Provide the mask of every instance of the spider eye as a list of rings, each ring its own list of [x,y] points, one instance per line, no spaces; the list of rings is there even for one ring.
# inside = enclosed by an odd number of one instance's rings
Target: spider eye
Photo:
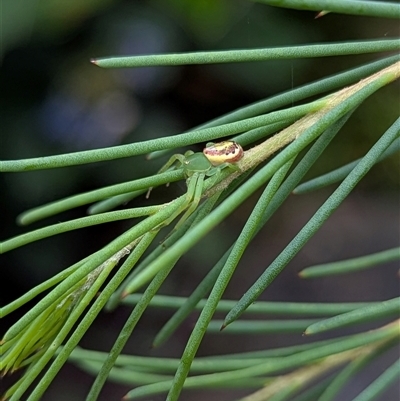
[[[240,160],[243,156],[244,152],[240,144],[233,141],[226,141],[218,143],[212,144],[203,149],[203,154],[205,155],[212,165],[216,166],[225,163],[234,163]]]

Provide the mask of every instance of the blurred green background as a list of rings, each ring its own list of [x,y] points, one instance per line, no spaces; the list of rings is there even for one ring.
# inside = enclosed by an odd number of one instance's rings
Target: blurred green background
[[[371,55],[219,65],[108,70],[97,68],[89,62],[91,57],[264,47],[394,37],[400,34],[398,21],[335,15],[314,19],[315,13],[280,9],[238,0],[166,1],[69,0],[2,0],[2,26],[0,88],[1,160],[35,157],[117,145],[178,133],[236,108],[289,89],[376,59],[381,55]],[[396,246],[399,242],[399,156],[395,155],[378,165],[262,297],[266,300],[329,301],[357,301],[387,299],[397,294],[396,263],[360,274],[307,281],[298,279],[296,273],[307,265],[347,258]],[[15,217],[24,210],[73,194],[152,174],[165,160],[145,161],[144,156],[108,162],[54,170],[1,174],[2,240],[27,231],[15,224]],[[82,230],[35,243],[2,256],[1,305],[8,303],[35,285],[105,244],[131,225],[125,221],[105,226]],[[238,298],[300,229],[333,189],[329,188],[313,194],[291,198],[257,237],[244,258],[226,294],[226,298]],[[362,156],[399,114],[399,84],[395,83],[377,93],[356,112],[308,177],[315,176]],[[161,291],[167,294],[188,295],[237,235],[256,200],[253,196],[245,205],[181,261]],[[195,318],[190,318],[168,345],[159,350],[149,350],[153,336],[171,313],[149,309],[125,351],[140,354],[180,356]],[[248,338],[207,336],[200,351],[200,355],[244,351],[307,341],[298,337],[257,336]],[[67,366],[42,400],[81,400],[91,384],[91,378],[71,366]],[[83,341],[82,346],[108,351],[129,311],[122,308],[111,315],[103,314]],[[182,193],[185,185],[181,183],[168,189],[160,188],[153,192],[150,202],[165,201]],[[128,388],[108,383],[100,400],[120,399]],[[83,216],[85,207],[47,220],[48,224]],[[203,400],[204,392],[183,393],[182,400]],[[233,393],[215,392],[209,400],[231,400]],[[21,310],[3,320],[2,324],[9,324],[21,315]],[[136,204],[149,204],[145,199],[137,199]]]

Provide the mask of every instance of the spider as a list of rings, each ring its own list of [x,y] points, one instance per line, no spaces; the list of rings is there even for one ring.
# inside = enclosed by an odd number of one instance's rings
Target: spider
[[[187,178],[186,181],[187,187],[186,200],[180,209],[168,219],[168,223],[171,221],[184,210],[187,209],[185,213],[174,228],[179,227],[193,212],[197,207],[201,199],[205,177],[213,177],[214,182],[217,182],[219,173],[226,167],[236,170],[239,168],[234,164],[242,158],[244,153],[242,147],[237,143],[233,141],[225,141],[218,143],[208,143],[202,152],[195,153],[189,150],[183,154],[175,154],[169,160],[159,171],[159,174],[168,170],[182,167]],[[151,187],[146,196],[150,195]]]

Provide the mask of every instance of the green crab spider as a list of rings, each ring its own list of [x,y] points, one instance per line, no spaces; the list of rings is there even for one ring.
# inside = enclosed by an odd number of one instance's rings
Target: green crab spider
[[[182,168],[187,178],[186,181],[187,186],[186,199],[184,203],[168,220],[165,224],[169,224],[173,220],[186,209],[186,211],[175,227],[179,227],[194,211],[197,207],[201,199],[205,177],[213,177],[213,181],[217,182],[220,172],[227,167],[238,171],[238,167],[234,164],[242,158],[244,153],[242,148],[238,143],[231,141],[225,141],[220,143],[210,143],[204,148],[202,153],[200,152],[187,151],[184,155],[180,154],[173,155],[169,160],[159,171],[159,174],[171,169]],[[151,187],[146,196],[149,197]]]

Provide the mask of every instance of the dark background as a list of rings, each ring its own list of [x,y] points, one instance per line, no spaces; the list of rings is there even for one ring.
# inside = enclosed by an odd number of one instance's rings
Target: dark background
[[[314,19],[315,13],[279,9],[244,1],[212,1],[190,2],[182,0],[159,1],[73,0],[66,2],[50,0],[28,4],[21,0],[3,2],[0,85],[1,160],[43,156],[129,143],[177,133],[249,103],[379,58],[377,54],[328,58],[217,65],[108,70],[98,68],[88,62],[91,57],[265,47],[391,37],[399,36],[398,21],[335,15]],[[300,280],[296,273],[309,265],[354,257],[396,246],[399,242],[399,156],[395,155],[376,166],[319,232],[262,296],[262,300],[325,302],[372,301],[394,298],[398,293],[397,263],[386,264],[365,272],[314,280]],[[1,174],[1,238],[5,239],[44,225],[83,216],[86,208],[80,208],[25,228],[16,226],[15,217],[25,210],[69,195],[152,174],[165,160],[146,162],[142,156],[108,162],[52,170]],[[128,227],[129,223],[120,222],[69,233],[25,246],[2,256],[1,305],[6,304],[41,282],[105,244]],[[333,187],[308,195],[291,197],[249,247],[225,295],[226,299],[238,299],[301,228],[332,191]],[[308,176],[315,176],[362,156],[399,115],[399,83],[394,83],[375,94],[356,112]],[[164,294],[189,295],[238,234],[257,199],[255,195],[206,238],[180,262],[162,288]],[[125,353],[159,356],[180,356],[197,316],[192,316],[166,346],[156,350],[149,349],[154,336],[172,312],[149,308],[126,347]],[[268,348],[308,341],[300,336],[238,336],[206,335],[198,355],[208,355]],[[93,379],[69,364],[63,369],[42,400],[83,400]],[[80,344],[84,347],[106,351],[110,349],[129,312],[124,306],[114,313],[101,315]],[[391,357],[386,356],[352,382],[340,399],[349,400],[384,369]],[[182,393],[182,400],[231,400],[244,393],[190,391]],[[150,201],[165,200],[183,193],[184,183],[154,191]],[[127,387],[107,384],[99,400],[118,400],[127,392]],[[20,316],[21,310],[1,320],[2,331]],[[395,388],[385,399],[396,399]]]

